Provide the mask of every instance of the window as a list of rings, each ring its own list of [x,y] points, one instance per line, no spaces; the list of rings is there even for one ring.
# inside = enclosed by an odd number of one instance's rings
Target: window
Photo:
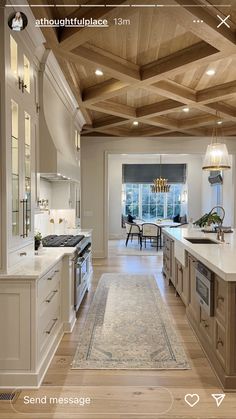
[[[129,213],[134,216],[145,220],[155,220],[159,218],[172,218],[176,215],[181,213],[182,206],[183,205],[181,198],[185,185],[183,184],[172,184],[169,193],[158,193],[156,194],[151,192],[151,184],[124,183],[123,186],[123,212],[126,216]]]

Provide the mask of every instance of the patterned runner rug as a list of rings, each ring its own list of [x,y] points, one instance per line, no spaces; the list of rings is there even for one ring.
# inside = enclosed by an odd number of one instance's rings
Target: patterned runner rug
[[[100,280],[85,322],[81,329],[80,340],[72,365],[72,369],[190,369],[189,365],[182,345],[176,332],[169,313],[163,301],[153,275],[103,274]]]

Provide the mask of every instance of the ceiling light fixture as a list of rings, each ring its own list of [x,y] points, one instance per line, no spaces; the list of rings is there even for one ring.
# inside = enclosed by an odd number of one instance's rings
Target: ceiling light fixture
[[[137,121],[133,121],[133,125],[136,126],[140,125],[139,124],[139,122]]]
[[[210,69],[206,71],[206,73],[208,76],[212,76],[215,75],[216,71],[214,69]]]
[[[170,184],[168,184],[168,180],[166,178],[162,178],[161,175],[161,167],[162,163],[161,162],[161,158],[162,156],[160,154],[160,166],[159,164],[160,170],[160,174],[159,178],[154,179],[153,181],[153,185],[151,185],[151,192],[154,193],[166,193],[170,191]]]
[[[220,125],[224,122],[222,120],[218,120],[217,123],[219,125]]]
[[[190,108],[189,110],[189,107],[185,107],[182,109],[184,113],[185,111],[186,113],[189,112]]]
[[[95,74],[98,76],[103,76],[104,73],[103,72],[101,69],[96,69]]]
[[[211,145],[210,143],[207,147],[207,148],[202,169],[208,171],[214,171],[230,169],[231,168],[229,155],[228,152],[226,144],[222,142],[219,142],[218,127],[217,128],[218,123],[217,121],[214,128],[213,129]],[[216,111],[216,121],[218,120],[217,115],[218,116]]]

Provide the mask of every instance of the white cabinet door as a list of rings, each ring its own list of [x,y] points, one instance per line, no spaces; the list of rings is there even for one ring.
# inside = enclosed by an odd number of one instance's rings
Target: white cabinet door
[[[1,281],[0,284],[0,362],[0,370],[29,370],[31,365],[30,360],[30,321],[31,317],[30,312],[30,284],[23,283],[19,284],[15,283],[8,283]]]

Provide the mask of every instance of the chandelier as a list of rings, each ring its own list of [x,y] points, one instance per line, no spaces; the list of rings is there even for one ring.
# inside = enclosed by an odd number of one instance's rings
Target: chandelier
[[[151,186],[151,192],[154,193],[166,193],[170,191],[170,184],[168,184],[168,180],[166,178],[162,178],[161,175],[161,154],[160,157],[160,176],[157,178],[153,180],[153,184]]]
[[[230,169],[231,165],[230,164],[230,160],[226,144],[217,141],[219,140],[217,125],[217,112],[216,114],[216,124],[214,128],[213,129],[212,139],[211,144],[208,145],[207,148],[206,152],[202,169],[205,170],[210,171],[214,171]]]

